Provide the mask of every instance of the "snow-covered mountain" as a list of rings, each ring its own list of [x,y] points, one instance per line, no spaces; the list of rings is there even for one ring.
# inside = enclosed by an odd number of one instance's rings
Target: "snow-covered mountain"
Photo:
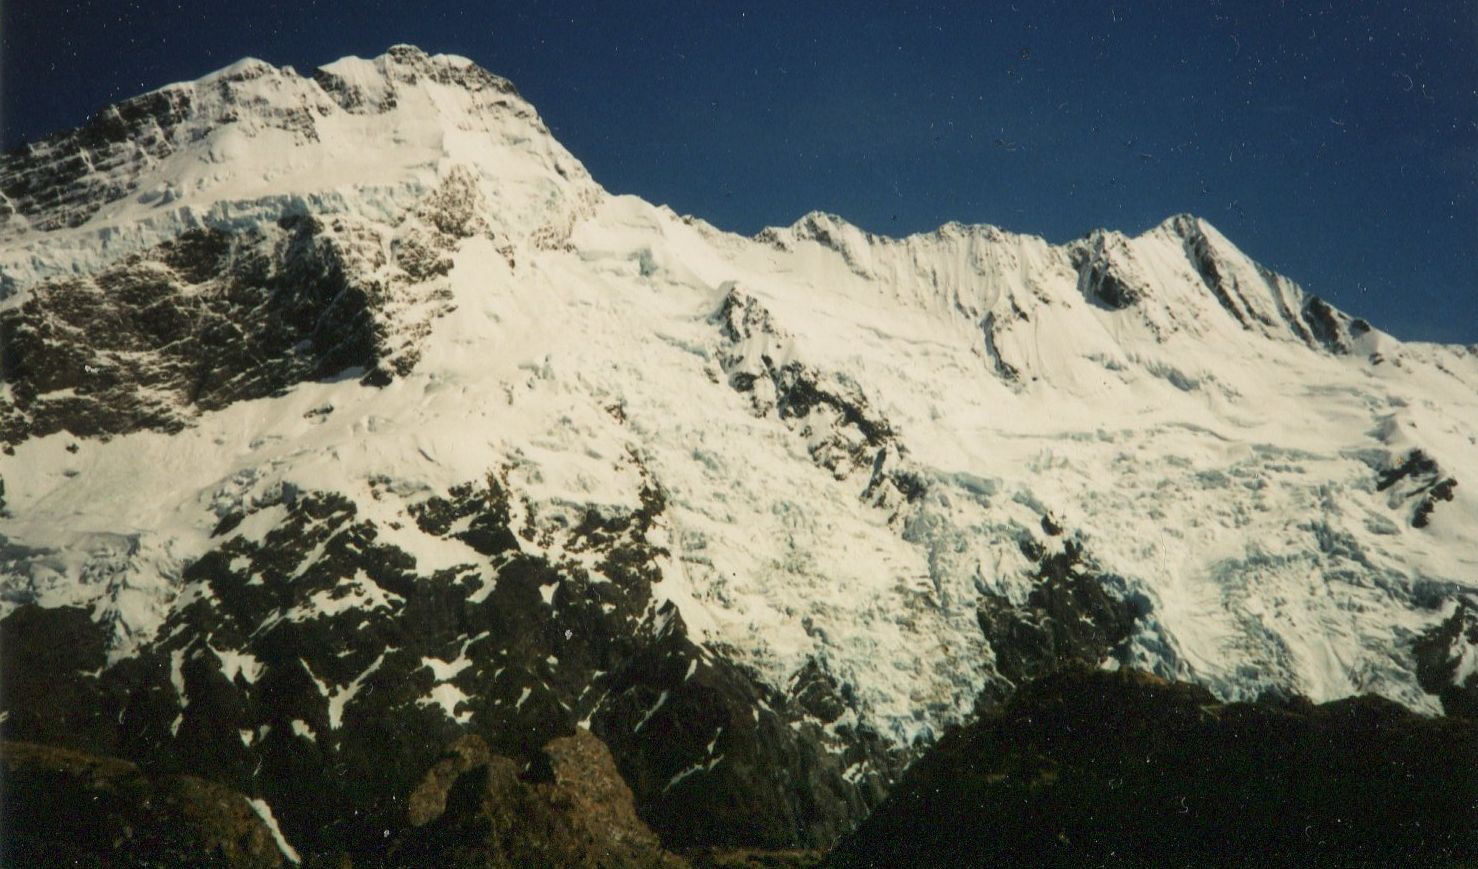
[[[474,731],[503,753],[528,752],[581,723],[609,745],[645,819],[668,843],[827,844],[863,817],[921,745],[1070,657],[1198,682],[1225,700],[1296,691],[1320,701],[1372,691],[1426,713],[1478,708],[1478,449],[1478,349],[1400,342],[1254,263],[1206,221],[1182,214],[1135,238],[1103,230],[1062,246],[988,226],[953,225],[902,239],[879,237],[820,212],[747,239],[598,185],[508,83],[466,60],[399,45],[377,59],[344,58],[307,76],[252,60],[135,98],[0,161],[0,510],[5,735],[182,767],[258,797],[299,851],[364,847],[405,813],[398,800],[459,734]]]

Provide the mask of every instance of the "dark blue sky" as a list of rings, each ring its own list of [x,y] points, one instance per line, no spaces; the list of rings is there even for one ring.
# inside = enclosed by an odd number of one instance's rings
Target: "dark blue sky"
[[[1255,257],[1344,308],[1403,338],[1478,342],[1478,2],[1050,2],[930,4],[698,3],[205,2],[15,1],[3,3],[4,145],[72,126],[112,100],[210,71],[247,54],[305,70],[347,54],[374,56],[396,41],[468,56],[514,82],[600,182],[747,234],[822,208],[871,230],[898,236],[953,220],[990,223],[1063,241],[1101,225],[1136,233],[1181,210],[1203,215]]]

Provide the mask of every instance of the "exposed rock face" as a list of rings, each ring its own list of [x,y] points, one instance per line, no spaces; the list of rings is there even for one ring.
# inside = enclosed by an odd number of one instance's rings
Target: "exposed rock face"
[[[145,257],[139,257],[92,277],[57,282],[37,289],[23,305],[0,314],[3,376],[13,389],[14,403],[5,405],[0,437],[11,443],[64,430],[80,436],[116,435],[139,429],[179,430],[194,409],[209,410],[236,400],[266,396],[300,380],[327,376],[352,367],[368,370],[376,363],[374,319],[366,293],[351,286],[333,247],[323,243],[323,225],[307,218],[282,221],[279,238],[227,236],[210,230],[187,234]]]
[[[194,776],[150,776],[131,763],[63,749],[20,742],[0,742],[0,768],[4,797],[0,804],[0,834],[6,865],[18,866],[118,865],[123,866],[204,866],[266,869],[286,864],[269,828],[240,793]]]
[[[151,204],[168,205],[180,192],[140,190],[141,177],[173,154],[196,146],[213,131],[229,127],[252,137],[281,133],[297,145],[320,142],[321,128],[338,109],[356,115],[381,114],[395,109],[404,92],[423,78],[470,94],[480,112],[509,114],[542,129],[542,124],[509,82],[473,64],[429,56],[413,46],[395,46],[375,62],[375,76],[348,76],[343,69],[319,69],[308,79],[256,59],[246,59],[195,82],[171,85],[103,109],[80,128],[19,148],[0,165],[0,191],[10,210],[0,213],[0,228],[12,220],[23,220],[33,229],[44,231],[78,227],[110,203],[139,193]]]
[[[1452,500],[1458,483],[1455,478],[1445,475],[1437,462],[1419,449],[1414,449],[1378,475],[1377,490],[1387,492],[1388,502],[1394,506],[1410,503],[1410,524],[1415,528],[1427,527],[1438,503]]]
[[[980,697],[985,709],[1008,698],[1015,687],[1074,662],[1091,665],[1117,656],[1118,647],[1130,636],[1136,616],[1131,606],[1113,593],[1114,583],[1084,563],[1082,544],[1072,539],[1063,540],[1061,551],[1051,552],[1031,538],[1022,538],[1023,551],[1038,564],[1037,583],[1029,593],[1025,606],[1015,607],[999,595],[984,595],[978,610],[983,633],[992,640],[996,671],[1008,684],[994,685]],[[1055,535],[1062,532],[1044,518],[1044,527]]]
[[[1070,865],[1328,865],[1379,864],[1464,865],[1478,858],[1478,729],[1470,719],[1422,717],[1369,695],[1315,706],[1300,698],[1277,704],[1220,704],[1203,689],[1130,671],[1108,672],[1076,668],[1024,686],[1003,710],[948,735],[909,771],[884,804],[828,861],[835,866],[1066,864]]]
[[[161,89],[106,108],[81,128],[25,147],[9,157],[0,172],[0,191],[10,202],[15,214],[27,218],[36,229],[49,230],[80,225],[105,204],[123,197],[137,188],[136,176],[143,168],[174,153],[189,138],[186,124],[199,109],[200,95],[195,89]],[[211,83],[217,95],[222,96],[221,111],[201,120],[208,124],[233,120],[232,93],[240,84],[261,78],[272,69],[264,63],[248,63],[231,70]],[[269,122],[284,129],[301,131],[312,127],[304,113],[268,111]]]
[[[0,312],[0,377],[10,388],[10,401],[0,403],[0,441],[10,444],[62,430],[83,437],[118,435],[141,429],[177,431],[197,415],[238,401],[275,395],[297,382],[345,375],[378,386],[413,369],[431,320],[449,310],[443,278],[451,267],[448,255],[461,239],[490,232],[479,214],[485,207],[466,168],[457,167],[395,228],[346,217],[283,216],[275,225],[232,231],[196,229],[93,275],[47,282],[34,287],[24,303]]]
[[[1478,602],[1469,597],[1451,600],[1451,615],[1417,640],[1414,649],[1418,664],[1418,674],[1425,689],[1439,696],[1447,715],[1462,716],[1478,722]]]
[[[665,622],[656,643],[613,672],[604,684],[612,699],[602,704],[593,727],[612,749],[647,818],[672,848],[827,846],[876,806],[905,759],[870,729],[813,715],[815,688],[787,695],[745,676],[743,670],[722,656],[703,651],[688,640],[679,615],[670,609],[660,614]]]
[[[1121,236],[1099,231],[1093,233],[1072,251],[1072,261],[1080,276],[1080,284],[1085,296],[1113,309],[1124,309],[1138,302],[1150,294],[1151,290],[1137,280],[1126,276],[1122,261],[1127,259],[1132,261],[1132,254]]]
[[[1216,243],[1202,223],[1191,215],[1180,215],[1170,221],[1167,226],[1182,239],[1186,255],[1204,284],[1225,310],[1246,329],[1273,336],[1295,338],[1313,349],[1339,354],[1350,353],[1353,340],[1367,328],[1315,296],[1305,294],[1284,278],[1262,268],[1256,269],[1251,280],[1229,273],[1216,254]]]
[[[327,493],[294,493],[224,517],[217,529],[218,547],[192,564],[186,575],[189,597],[138,656],[105,667],[106,632],[79,609],[20,606],[2,622],[5,736],[130,757],[160,771],[190,771],[267,798],[289,841],[304,853],[383,855],[388,831],[412,824],[437,814],[421,777],[459,733],[505,756],[537,760],[540,748],[584,720],[613,749],[641,813],[672,847],[826,845],[851,828],[881,797],[902,763],[876,735],[854,725],[834,726],[838,701],[813,679],[791,696],[767,687],[723,656],[694,645],[673,605],[652,606],[658,551],[649,538],[662,518],[665,496],[653,486],[642,490],[642,508],[626,516],[587,513],[563,546],[594,561],[597,571],[517,553],[513,535],[537,536],[534,516],[515,531],[506,481],[493,476],[481,487],[466,486],[423,501],[415,516],[424,533],[460,540],[495,565],[418,575],[408,553],[378,540],[381,530],[345,498]],[[263,537],[250,529],[270,517]]]
[[[332,69],[316,69],[313,76],[315,82],[345,110],[355,114],[371,114],[395,109],[402,88],[413,84],[422,77],[475,94],[486,107],[512,108],[517,92],[512,83],[473,64],[455,64],[439,62],[414,46],[396,44],[377,62],[385,75],[377,81],[354,80]]]
[[[490,866],[681,867],[687,862],[663,850],[657,836],[637,817],[630,789],[624,783],[606,746],[587,730],[577,729],[573,735],[552,740],[526,765],[492,753],[476,736],[460,739],[426,777],[410,799],[412,831],[390,849],[390,865]]]
[[[888,420],[872,407],[859,386],[847,377],[819,372],[794,359],[793,337],[775,323],[767,309],[737,287],[731,287],[712,319],[723,341],[718,358],[731,388],[748,396],[756,417],[776,416],[803,440],[813,461],[841,480],[862,469],[870,475],[863,496],[876,505],[894,508],[923,495],[924,483],[906,467],[907,450]]]

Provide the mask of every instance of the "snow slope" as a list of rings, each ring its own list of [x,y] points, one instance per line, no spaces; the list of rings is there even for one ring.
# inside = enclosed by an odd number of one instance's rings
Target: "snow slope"
[[[0,461],[4,485],[2,604],[84,605],[113,632],[112,659],[124,660],[199,592],[181,579],[224,517],[297,491],[341,492],[425,573],[464,564],[497,567],[464,543],[424,533],[408,518],[414,505],[505,468],[515,516],[545,530],[519,547],[579,563],[560,535],[585,514],[637,509],[645,473],[666,491],[657,595],[676,604],[691,636],[783,687],[812,660],[844,687],[851,717],[906,745],[970,714],[981,691],[1004,677],[979,613],[987,596],[1026,607],[1042,558],[1081,548],[1083,571],[1134,612],[1132,635],[1103,659],[1201,683],[1226,699],[1293,690],[1321,700],[1374,691],[1427,713],[1441,710],[1412,645],[1478,595],[1478,350],[1401,342],[1332,309],[1257,265],[1205,221],[1180,215],[1136,238],[1105,231],[1062,246],[987,226],[952,225],[904,239],[878,238],[825,213],[747,239],[597,185],[507,84],[460,59],[398,47],[373,61],[347,57],[308,77],[250,60],[106,111],[132,125],[116,136],[73,134],[7,157],[0,174],[0,310],[16,311],[56,280],[92,276],[194,228],[238,233],[300,213],[352,227],[394,264],[413,221],[434,221],[449,178],[471,178],[480,229],[454,241],[448,271],[406,279],[418,299],[441,294],[412,368],[379,387],[331,377],[192,415],[185,430],[21,437]],[[233,534],[264,536],[278,518],[271,507],[251,514]],[[450,684],[425,699],[456,718]],[[374,608],[381,588],[338,604]]]

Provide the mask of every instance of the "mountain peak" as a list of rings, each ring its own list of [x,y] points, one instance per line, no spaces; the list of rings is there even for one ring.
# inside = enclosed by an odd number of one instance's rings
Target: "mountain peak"
[[[394,106],[394,95],[403,87],[416,85],[422,76],[443,85],[458,87],[473,93],[488,91],[517,97],[516,90],[509,81],[487,71],[469,59],[458,55],[440,54],[432,55],[413,45],[398,44],[391,47],[383,54],[371,59],[348,56],[318,68],[312,77],[348,111],[365,110],[383,111]]]
[[[25,241],[0,252],[0,297],[45,277],[96,271],[121,257],[197,226],[225,227],[256,214],[326,210],[392,219],[437,185],[450,165],[468,165],[501,202],[498,230],[514,237],[569,223],[560,215],[600,194],[587,172],[552,136],[536,112],[508,82],[461,56],[427,53],[414,45],[395,45],[376,58],[344,57],[305,75],[249,57],[192,81],[176,83],[105,108],[78,130],[59,133],[0,159],[0,237]]]
[[[1204,227],[1211,226],[1200,217],[1190,212],[1181,212],[1168,217],[1155,227],[1154,231],[1164,231],[1185,238],[1204,233]]]
[[[443,745],[470,731],[522,752],[586,722],[620,760],[642,815],[667,842],[826,843],[867,811],[919,744],[1070,658],[1193,680],[1225,699],[1296,690],[1322,700],[1373,690],[1427,713],[1478,694],[1474,647],[1478,356],[1394,342],[1379,355],[1356,323],[1247,257],[1203,220],[1183,214],[1138,237],[1103,231],[1065,245],[977,226],[885,239],[821,211],[745,240],[628,196],[606,196],[505,81],[462,59],[397,45],[378,57],[335,60],[308,77],[254,60],[117,105],[86,126],[0,159],[0,272],[15,292],[0,304],[0,543],[0,636],[5,639],[0,735],[189,759],[273,798],[285,839],[313,854],[378,840]]]
[[[224,80],[250,78],[265,74],[280,73],[282,70],[266,61],[255,57],[247,56],[194,80],[170,84],[156,90],[185,87],[197,87],[204,84]]]

